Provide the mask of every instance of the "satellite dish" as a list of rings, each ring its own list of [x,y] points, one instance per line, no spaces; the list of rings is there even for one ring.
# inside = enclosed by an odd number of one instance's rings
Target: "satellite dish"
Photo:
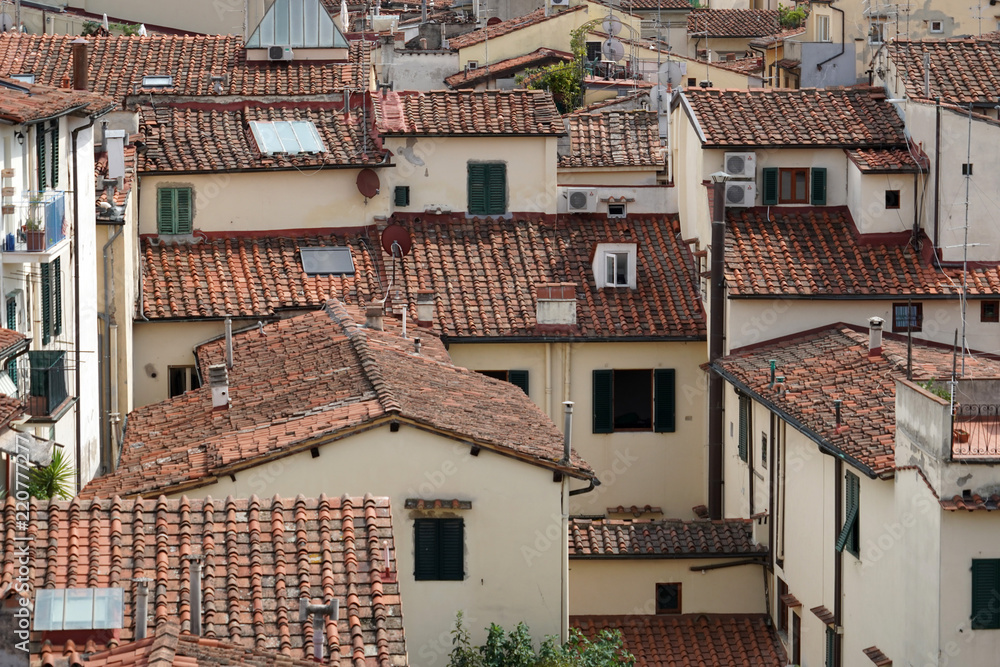
[[[14,26],[14,21],[10,14],[4,12],[0,14],[0,29],[4,32],[10,31]]]
[[[502,23],[502,19],[498,17],[494,16],[495,17],[490,17],[487,21],[486,25],[489,26],[498,25],[496,24]]]
[[[380,182],[377,173],[371,169],[363,169],[359,174],[357,178],[357,186],[361,194],[367,198],[371,198],[379,194]]]
[[[625,50],[623,44],[618,40],[614,38],[610,38],[602,44],[602,54],[605,59],[614,62],[620,61],[624,56]]]
[[[669,98],[669,94],[665,86],[658,85],[649,90],[649,95],[650,103],[653,104],[658,112],[663,111],[666,107]]]
[[[618,35],[622,28],[622,23],[618,18],[610,14],[602,23],[603,30],[611,36]]]
[[[381,234],[381,246],[385,253],[394,256],[393,249],[394,244],[398,246],[397,252],[404,256],[408,254],[412,247],[412,239],[407,229],[398,224],[391,224],[384,229]]]

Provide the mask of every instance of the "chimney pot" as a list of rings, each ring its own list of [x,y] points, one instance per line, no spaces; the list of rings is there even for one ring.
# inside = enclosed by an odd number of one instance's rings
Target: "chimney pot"
[[[228,409],[230,403],[228,379],[228,372],[225,364],[216,364],[208,367],[209,383],[211,388],[212,394],[213,409]]]
[[[87,40],[81,37],[71,42],[73,69],[72,85],[73,89],[85,91],[89,90],[88,73],[89,67],[88,44]]]
[[[869,357],[879,357],[882,353],[882,328],[885,321],[881,318],[876,316],[869,318]]]
[[[417,324],[420,326],[430,326],[434,316],[434,290],[423,289],[416,292],[416,312]]]
[[[383,320],[384,314],[383,308],[380,304],[368,306],[366,310],[366,328],[380,331],[384,330]]]
[[[145,638],[147,633],[148,615],[148,602],[147,579],[140,579],[136,581],[137,588],[135,610],[136,615],[135,620],[135,628],[134,635],[135,639],[140,640]]]

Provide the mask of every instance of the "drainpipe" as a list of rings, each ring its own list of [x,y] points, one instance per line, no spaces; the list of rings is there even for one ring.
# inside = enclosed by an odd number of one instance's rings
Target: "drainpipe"
[[[725,303],[724,280],[724,237],[725,233],[724,210],[725,182],[713,184],[714,196],[711,244],[710,328],[709,337],[709,359],[711,364],[724,355],[724,313]],[[722,519],[723,509],[723,378],[717,373],[709,373],[709,475],[708,494],[710,518],[714,520]]]
[[[104,299],[104,310],[98,317],[103,321],[104,329],[104,342],[102,349],[108,351],[104,356],[103,370],[102,375],[106,381],[105,389],[100,393],[101,408],[100,413],[108,418],[108,429],[101,429],[101,446],[103,463],[102,468],[105,473],[113,472],[113,461],[112,444],[113,436],[110,415],[117,410],[110,397],[112,383],[118,380],[111,377],[111,328],[109,302],[109,267],[108,250],[123,232],[124,226],[123,222],[103,246],[102,255],[103,259]]]
[[[835,548],[834,587],[834,627],[835,633],[833,666],[839,667],[843,664],[842,659],[842,636],[840,632],[842,621],[843,552]],[[843,462],[841,458],[835,456],[835,529],[834,534],[838,535],[844,518],[842,509],[843,501]]]
[[[940,163],[941,153],[940,149],[941,137],[941,103],[940,96],[935,98],[936,110],[935,135],[935,161],[934,166],[935,170],[934,183],[934,203],[933,228],[933,251],[936,256],[939,245],[939,225],[940,205],[939,201],[940,187]]]
[[[841,48],[839,53],[817,64],[817,71],[821,71],[823,65],[843,55],[845,51],[845,12],[831,4],[830,8],[840,13],[842,18],[841,21]]]
[[[563,473],[561,481],[561,581],[560,642],[564,644],[568,641],[569,623],[568,619],[569,611],[569,583],[568,578],[569,560],[568,556],[569,544],[568,530],[569,516],[569,476]],[[572,422],[574,403],[570,401],[564,401],[564,442],[563,463],[568,466],[570,462]]]

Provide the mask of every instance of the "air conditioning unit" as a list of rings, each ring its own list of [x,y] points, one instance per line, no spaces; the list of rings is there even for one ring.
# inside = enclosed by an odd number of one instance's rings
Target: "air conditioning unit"
[[[724,171],[731,176],[741,178],[755,178],[756,174],[756,157],[754,152],[726,152],[724,155]]]
[[[589,189],[568,189],[566,193],[568,203],[567,207],[569,212],[596,212],[597,198],[596,191]]]
[[[754,206],[756,198],[756,183],[751,181],[730,181],[726,183],[725,196],[725,205],[728,207],[747,207]]]
[[[275,46],[268,46],[268,59],[271,61],[291,61],[294,57],[291,47],[287,46]]]
[[[569,4],[569,0],[550,0],[551,5],[554,6],[568,6]]]

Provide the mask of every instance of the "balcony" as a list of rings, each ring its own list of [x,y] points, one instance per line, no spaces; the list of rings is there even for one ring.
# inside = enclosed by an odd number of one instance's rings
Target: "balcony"
[[[967,459],[1000,458],[1000,405],[993,403],[979,403],[975,404],[960,404],[956,406],[953,418],[953,458],[957,460]]]
[[[61,192],[24,192],[22,196],[21,202],[5,209],[2,243],[2,248],[5,262],[13,263],[30,262],[47,262],[61,251],[66,239],[66,211],[65,194]]]
[[[14,363],[16,369],[7,368],[6,376],[0,384],[6,393],[15,393],[20,398],[33,421],[57,421],[73,401],[66,388],[70,385],[66,360],[66,352],[62,350],[30,350],[26,356],[19,357]]]

